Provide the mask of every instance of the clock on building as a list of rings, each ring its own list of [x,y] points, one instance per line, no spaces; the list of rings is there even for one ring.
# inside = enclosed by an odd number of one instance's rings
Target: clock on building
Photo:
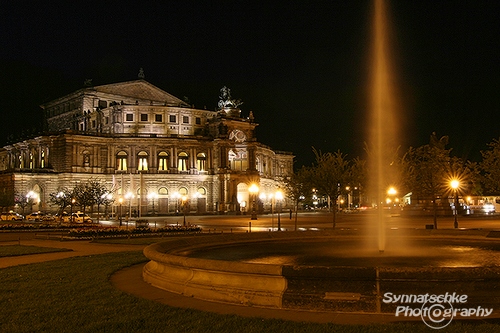
[[[229,138],[229,139],[234,140],[237,142],[243,142],[246,140],[246,136],[244,132],[240,130],[236,129],[232,131],[231,132]]]

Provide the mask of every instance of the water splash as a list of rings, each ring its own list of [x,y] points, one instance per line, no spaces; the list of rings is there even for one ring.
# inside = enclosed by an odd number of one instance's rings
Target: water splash
[[[385,218],[383,208],[386,190],[393,181],[390,167],[393,163],[396,150],[397,126],[396,118],[397,110],[397,101],[394,84],[394,72],[391,67],[391,59],[390,55],[387,7],[384,0],[375,0],[373,27],[371,98],[371,120],[369,125],[370,131],[370,137],[368,146],[369,154],[369,165],[372,172],[369,176],[371,180],[370,184],[371,194],[377,205],[376,223],[378,227],[378,246],[380,253],[385,251]]]

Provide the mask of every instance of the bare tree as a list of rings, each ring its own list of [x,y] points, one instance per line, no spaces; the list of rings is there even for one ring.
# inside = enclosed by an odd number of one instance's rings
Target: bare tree
[[[298,217],[298,208],[299,204],[305,197],[305,196],[311,192],[312,186],[309,181],[311,178],[310,173],[310,169],[306,167],[303,167],[296,172],[290,175],[291,176],[284,177],[282,183],[283,183],[285,195],[294,203],[295,217],[295,231],[297,231]]]
[[[336,228],[336,217],[338,197],[345,192],[346,185],[349,185],[352,179],[353,170],[350,161],[346,160],[346,155],[342,154],[340,150],[335,153],[323,153],[313,148],[314,153],[316,157],[316,162],[310,170],[311,183],[321,192],[325,194],[329,197],[330,205],[333,215],[333,228]]]

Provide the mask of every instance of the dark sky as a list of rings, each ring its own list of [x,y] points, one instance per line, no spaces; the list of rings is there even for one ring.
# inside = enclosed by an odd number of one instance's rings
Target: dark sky
[[[179,98],[186,96],[197,108],[216,109],[220,87],[229,86],[234,98],[243,100],[242,111],[245,116],[252,109],[257,122],[259,141],[277,150],[293,151],[297,156],[296,166],[312,164],[312,146],[324,152],[341,150],[350,157],[362,156],[368,115],[368,88],[372,1],[304,1],[188,1],[46,1],[2,0],[0,4],[0,68],[1,72],[0,109],[3,124],[0,139],[4,143],[8,135],[38,126],[41,113],[38,105],[82,87],[84,80],[91,78],[96,85],[136,79],[140,67],[144,68],[146,80]],[[439,136],[448,135],[455,155],[477,160],[489,141],[500,137],[499,115],[500,105],[500,1],[482,1],[398,0],[390,3],[397,80],[403,106],[402,145],[426,145],[433,130]]]

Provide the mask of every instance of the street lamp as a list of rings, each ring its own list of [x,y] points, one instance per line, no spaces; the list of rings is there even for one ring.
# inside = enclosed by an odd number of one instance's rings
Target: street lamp
[[[155,213],[155,209],[154,202],[155,198],[159,197],[158,196],[156,192],[152,192],[148,194],[148,199],[151,199],[152,201],[152,214],[154,217]]]
[[[128,226],[128,222],[131,217],[131,201],[134,197],[133,193],[131,192],[127,192],[125,196],[125,198],[129,200],[129,212],[127,222],[127,228]]]
[[[256,207],[256,196],[259,191],[259,187],[255,184],[253,183],[248,189],[252,196],[252,207],[251,220],[257,220]]]
[[[122,208],[123,198],[121,197],[118,199],[119,203],[119,225],[122,226]]]
[[[178,192],[174,192],[172,195],[172,196],[175,200],[175,215],[178,215],[179,209],[179,204],[180,194]]]
[[[397,195],[397,191],[394,187],[390,187],[387,191],[388,199],[387,197],[386,202],[388,205],[395,206],[398,201],[398,200],[395,196]]]
[[[350,210],[350,186],[346,186],[345,188],[347,193],[347,210]]]
[[[71,203],[70,213],[70,217],[71,223],[74,223],[73,208],[74,205],[76,201],[74,198],[72,198]]]
[[[33,212],[33,206],[35,203],[38,204],[39,198],[38,194],[37,193],[33,191],[29,191],[26,196],[27,200],[30,204],[30,211]]]
[[[281,205],[281,200],[283,199],[283,195],[281,191],[279,190],[278,190],[275,195],[276,200],[277,204],[277,208],[278,224],[278,231],[281,231],[281,223],[280,219]]]
[[[186,216],[187,204],[187,200],[188,200],[187,196],[182,196],[182,205],[181,205],[183,212],[183,225],[185,228],[186,224]]]
[[[460,184],[459,180],[455,179],[452,179],[450,182],[450,186],[454,191],[454,228],[458,228],[458,189],[460,185]]]

